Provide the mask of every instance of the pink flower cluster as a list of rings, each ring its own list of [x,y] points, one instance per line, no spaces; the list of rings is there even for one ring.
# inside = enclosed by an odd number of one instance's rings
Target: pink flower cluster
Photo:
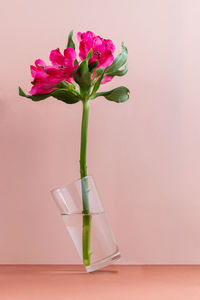
[[[61,54],[59,49],[52,50],[50,54],[50,60],[52,64],[51,66],[47,66],[44,61],[39,59],[35,61],[35,66],[31,65],[31,74],[33,78],[32,82],[33,86],[30,92],[31,95],[40,94],[44,94],[48,93],[52,91],[56,88],[57,84],[63,80],[71,83],[72,81],[73,72],[76,70],[76,64],[74,67],[74,62],[76,57],[76,53],[73,48],[68,48],[64,50],[64,55]]]
[[[74,49],[70,47],[65,49],[63,55],[59,49],[52,50],[49,57],[51,64],[47,66],[43,60],[39,59],[35,60],[35,66],[31,65],[31,74],[33,78],[32,82],[33,86],[29,93],[32,95],[49,93],[56,88],[58,83],[64,80],[70,83],[74,82],[73,81],[73,74],[77,69],[79,64],[76,60],[76,53]],[[114,59],[113,53],[115,49],[115,47],[111,40],[101,38],[100,36],[95,36],[93,32],[88,31],[84,33],[78,33],[77,36],[79,43],[79,56],[81,61],[85,59],[90,49],[93,49],[93,54],[89,62],[90,63],[98,61],[96,68],[102,67],[106,68],[111,65]],[[110,81],[113,78],[109,76],[105,76],[102,82],[103,83]]]

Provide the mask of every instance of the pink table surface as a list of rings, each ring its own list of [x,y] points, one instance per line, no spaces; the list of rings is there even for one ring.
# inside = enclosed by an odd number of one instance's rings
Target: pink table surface
[[[90,274],[86,274],[82,266],[64,265],[0,265],[0,300],[6,300],[10,299],[19,300],[66,300],[68,299],[72,300],[93,299],[97,300],[116,299],[123,300],[127,299],[144,300],[163,300],[167,299],[172,300],[193,300],[200,299],[200,266],[124,266],[114,265]]]

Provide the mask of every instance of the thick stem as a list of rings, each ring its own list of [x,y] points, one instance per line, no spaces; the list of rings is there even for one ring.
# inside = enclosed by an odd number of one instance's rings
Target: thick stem
[[[84,100],[83,103],[82,125],[81,130],[81,139],[80,160],[80,173],[82,181],[81,180],[82,188],[82,192],[83,212],[82,210],[83,215],[83,219],[82,240],[82,249],[83,261],[84,265],[89,266],[90,264],[90,258],[91,254],[90,247],[90,231],[91,219],[89,205],[89,192],[88,188],[87,167],[86,161],[87,147],[87,131],[88,127],[89,107],[89,100]]]

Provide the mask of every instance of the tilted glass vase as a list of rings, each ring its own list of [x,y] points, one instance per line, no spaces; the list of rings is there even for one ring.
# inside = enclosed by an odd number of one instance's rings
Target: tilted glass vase
[[[87,272],[92,272],[109,265],[114,262],[120,259],[120,253],[118,248],[106,214],[104,210],[100,199],[92,176],[87,176],[68,185],[64,185],[51,191],[59,209],[65,225],[84,264]],[[84,209],[84,203],[83,199],[86,194],[88,203],[88,213],[83,213]]]

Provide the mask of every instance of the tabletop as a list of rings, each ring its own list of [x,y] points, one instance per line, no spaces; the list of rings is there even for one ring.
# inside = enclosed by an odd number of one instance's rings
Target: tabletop
[[[193,300],[200,299],[200,266],[142,266],[120,265],[113,265],[106,268],[89,274],[85,272],[83,266],[75,265],[0,265],[0,299],[5,300],[54,300],[82,300],[86,299],[103,300],[111,299],[122,300],[131,299],[140,300],[169,300],[182,300],[186,299]]]

